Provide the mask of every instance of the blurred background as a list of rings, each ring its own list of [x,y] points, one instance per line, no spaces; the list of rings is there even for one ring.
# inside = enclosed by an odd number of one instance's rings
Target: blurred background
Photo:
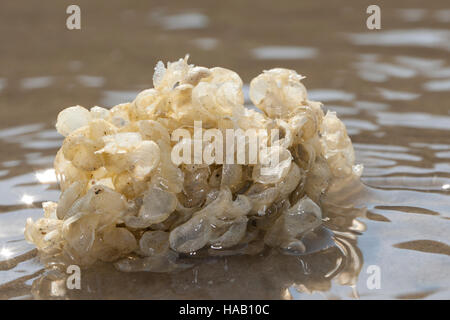
[[[278,67],[293,69],[304,76],[310,99],[322,101],[326,110],[333,110],[342,118],[354,143],[358,162],[366,166],[362,179],[367,188],[359,202],[367,208],[367,214],[346,224],[351,250],[344,251],[343,258],[357,259],[358,267],[340,274],[340,282],[329,278],[323,286],[326,271],[315,277],[316,271],[299,262],[291,267],[303,275],[300,279],[278,278],[269,270],[263,280],[256,278],[240,294],[244,297],[260,297],[254,287],[259,284],[266,297],[303,299],[310,298],[450,298],[450,228],[450,3],[444,0],[428,1],[267,1],[51,1],[1,1],[0,9],[0,298],[25,298],[46,296],[45,288],[35,283],[45,273],[31,248],[22,238],[26,216],[40,217],[42,201],[57,200],[59,196],[52,167],[53,158],[63,139],[53,130],[57,115],[63,108],[74,105],[111,107],[116,104],[133,100],[137,93],[152,86],[153,68],[158,60],[173,61],[190,54],[190,63],[207,67],[221,66],[238,72],[246,85],[244,89],[248,103],[248,83],[263,70]],[[371,3],[381,7],[381,30],[368,30],[366,9]],[[77,4],[81,10],[81,30],[67,30],[67,6]],[[370,264],[379,266],[382,273],[381,289],[369,290],[366,284]],[[241,297],[229,289],[195,295],[201,297]],[[319,266],[324,263],[318,258],[313,262]]]

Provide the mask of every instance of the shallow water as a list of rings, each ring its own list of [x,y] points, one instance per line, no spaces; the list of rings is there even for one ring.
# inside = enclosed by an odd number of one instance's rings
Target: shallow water
[[[65,27],[65,9],[71,3],[63,1],[25,6],[12,1],[0,3],[0,223],[0,298],[250,298],[307,299],[450,298],[450,46],[450,10],[447,1],[420,2],[414,1],[379,2],[382,12],[382,30],[368,31],[365,24],[367,3],[359,0],[333,4],[329,1],[300,2],[287,0],[284,5],[271,1],[258,1],[258,7],[238,1],[215,3],[209,1],[142,4],[137,1],[122,2],[110,1],[104,6],[97,2],[79,1],[82,14],[82,30],[69,32]],[[263,70],[278,66],[294,69],[307,77],[304,81],[312,100],[317,99],[344,120],[355,147],[358,162],[364,164],[363,187],[344,190],[341,197],[359,209],[328,208],[330,219],[326,225],[330,231],[321,236],[320,251],[304,256],[287,256],[269,252],[257,257],[211,257],[185,271],[175,274],[119,273],[110,265],[102,265],[82,272],[82,291],[65,289],[63,275],[44,271],[32,246],[22,238],[26,217],[41,217],[41,201],[58,200],[59,193],[51,167],[54,156],[62,140],[54,129],[55,116],[62,108],[76,104],[110,106],[133,99],[136,93],[150,86],[153,67],[158,59],[173,60],[191,53],[191,63],[209,66],[222,66],[237,71],[246,83]],[[369,289],[371,266],[380,267],[381,289]]]

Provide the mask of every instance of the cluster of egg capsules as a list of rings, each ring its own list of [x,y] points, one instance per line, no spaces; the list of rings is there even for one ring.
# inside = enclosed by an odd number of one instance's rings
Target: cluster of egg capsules
[[[344,125],[333,112],[323,113],[321,103],[308,100],[302,77],[292,70],[278,68],[265,71],[251,81],[249,94],[254,108],[244,107],[243,82],[237,73],[220,67],[208,68],[189,65],[186,58],[167,64],[158,61],[153,78],[154,87],[140,92],[133,102],[121,104],[108,109],[96,106],[89,110],[80,106],[67,108],[58,115],[56,129],[66,138],[55,159],[54,166],[62,192],[58,203],[48,202],[43,203],[44,217],[35,221],[28,218],[25,231],[26,239],[35,244],[43,258],[62,257],[80,265],[90,265],[98,260],[115,261],[118,268],[125,271],[169,271],[175,269],[179,256],[205,250],[211,254],[257,254],[267,246],[300,253],[306,251],[302,239],[323,223],[320,200],[331,180],[361,175],[361,167],[354,164],[354,150]],[[197,120],[205,129],[264,130],[278,129],[281,133],[276,143],[281,159],[269,174],[261,174],[261,163],[245,163],[175,164],[171,157],[174,146],[187,141],[173,141],[171,135],[176,129],[183,128],[191,132]]]

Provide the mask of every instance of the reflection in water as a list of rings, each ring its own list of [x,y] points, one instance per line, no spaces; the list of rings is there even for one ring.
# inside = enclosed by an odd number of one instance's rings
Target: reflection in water
[[[392,30],[373,33],[369,33],[353,34],[349,36],[350,41],[357,45],[367,45],[390,46],[408,46],[429,47],[442,48],[450,50],[450,30],[426,29],[406,29],[404,30]]]
[[[207,38],[198,38],[193,40],[193,43],[198,47],[201,49],[206,50],[212,50],[216,48],[219,42],[217,39],[213,38],[205,37]]]
[[[428,91],[450,91],[450,79],[443,79],[445,80],[435,81],[431,81],[424,83],[424,89]]]
[[[432,59],[420,58],[408,56],[396,56],[395,61],[401,65],[403,65],[415,70],[422,74],[429,75],[433,76],[434,73],[439,71],[443,69],[444,61],[439,59]]]
[[[34,197],[30,195],[24,194],[21,199],[20,201],[26,204],[27,205],[31,205],[33,203],[34,199]]]
[[[439,129],[445,131],[450,131],[450,116],[440,115],[432,115],[425,113],[421,113],[411,112],[406,114],[404,113],[384,112],[377,113],[378,123],[387,126],[401,126],[415,128],[420,128]]]
[[[122,103],[133,101],[136,96],[139,92],[140,91],[108,91],[108,90],[103,92],[103,97],[100,103],[104,106],[112,107],[113,106]]]
[[[445,23],[450,23],[450,9],[446,9],[442,10],[437,10],[439,11],[435,12],[434,17],[435,17],[437,21]]]
[[[312,89],[314,90],[309,90],[308,93],[310,99],[324,102],[333,101],[350,101],[354,99],[354,94],[338,90],[324,89]]]
[[[301,257],[288,256],[269,251],[257,256],[249,256],[213,257],[199,261],[193,268],[175,273],[166,274],[142,272],[138,273],[125,273],[115,270],[111,265],[103,264],[88,270],[82,270],[82,290],[61,291],[59,297],[80,298],[160,299],[249,299],[282,299],[287,289],[302,292],[328,291],[331,287],[331,282],[334,278],[342,285],[353,285],[361,267],[361,251],[348,252],[350,245],[350,250],[354,250],[354,242],[350,240],[343,240],[340,244],[341,248],[334,247],[320,253]],[[32,293],[34,298],[59,298],[52,291],[53,283],[64,283],[64,289],[67,275],[63,270],[49,270],[33,282]],[[355,258],[349,254],[354,252]]]
[[[355,219],[364,215],[364,210],[330,204],[326,211],[328,218],[325,228],[319,229],[315,234],[311,234],[304,242],[308,252],[302,255],[291,255],[281,254],[276,250],[267,248],[259,254],[254,256],[238,255],[227,256],[224,252],[216,256],[200,252],[192,257],[185,256],[179,259],[180,271],[168,273],[156,273],[144,272],[126,273],[117,271],[111,264],[100,263],[82,272],[81,290],[66,290],[65,284],[68,276],[65,271],[66,266],[55,260],[47,270],[33,282],[31,291],[34,298],[44,299],[53,298],[76,298],[162,299],[282,299],[299,293],[328,292],[334,281],[342,286],[355,287],[363,262],[363,256],[357,245],[357,235],[365,230],[365,225]],[[357,290],[352,294],[357,296]]]
[[[26,78],[21,81],[21,86],[22,88],[27,90],[36,89],[47,87],[51,85],[53,81],[54,81],[52,77],[45,76],[43,77],[38,77]]]
[[[56,183],[57,181],[56,175],[54,169],[47,169],[45,170],[36,172],[36,179],[41,183]]]
[[[77,77],[78,81],[87,87],[91,87],[96,88],[101,87],[104,85],[105,81],[105,79],[101,77],[92,76],[84,75],[80,75],[78,76]]]
[[[401,9],[399,10],[398,11],[399,17],[405,21],[410,22],[416,22],[421,20],[425,17],[426,13],[427,13],[425,9]]]
[[[3,247],[4,248],[0,249],[0,255],[3,261],[4,260],[10,258],[13,254],[13,253],[9,248]]]
[[[369,81],[379,82],[383,82],[387,80],[391,77],[404,78],[411,78],[415,76],[417,72],[411,68],[409,68],[393,64],[371,61],[363,61],[354,65],[358,71],[358,73],[362,79]]]
[[[421,95],[419,94],[410,92],[396,91],[382,88],[378,88],[379,91],[382,96],[387,100],[413,100],[419,97]]]
[[[413,240],[415,241],[410,241],[396,244],[395,247],[404,249],[413,250],[424,252],[441,254],[448,255],[450,256],[450,246],[444,243],[438,241],[428,240]]]

